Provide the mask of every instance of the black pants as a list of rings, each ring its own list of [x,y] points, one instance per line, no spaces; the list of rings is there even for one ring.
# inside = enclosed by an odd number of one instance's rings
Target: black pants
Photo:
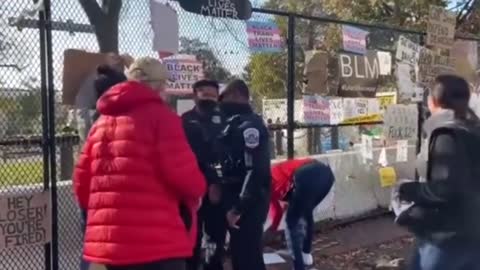
[[[265,270],[266,268],[263,259],[263,231],[268,212],[268,202],[269,198],[265,198],[263,202],[256,204],[255,207],[242,214],[239,224],[239,229],[230,228],[230,247],[233,270]]]
[[[223,270],[223,264],[225,253],[225,242],[227,230],[226,213],[222,204],[212,205],[206,198],[203,202],[202,206],[198,213],[198,224],[197,242],[194,251],[193,257],[187,260],[187,270],[198,270],[202,264],[205,270]],[[204,263],[202,259],[202,252],[201,248],[203,235],[203,230],[210,238],[210,240],[216,244],[216,249],[214,254],[210,259],[208,263]]]
[[[139,265],[119,266],[106,266],[107,270],[185,270],[186,268],[184,259],[173,259],[171,260],[166,260]]]
[[[289,199],[289,204],[286,216],[286,221],[290,240],[294,258],[294,270],[305,270],[302,253],[311,253],[312,245],[312,241],[314,230],[314,223],[313,214],[314,210],[328,194],[334,183],[334,176],[330,167],[320,162],[312,162],[300,167],[294,174],[295,187]]]

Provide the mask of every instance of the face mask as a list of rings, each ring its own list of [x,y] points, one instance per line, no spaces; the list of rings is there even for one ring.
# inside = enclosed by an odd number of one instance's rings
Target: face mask
[[[212,100],[198,100],[197,103],[197,105],[200,111],[207,113],[210,113],[214,111],[217,106],[217,102]]]

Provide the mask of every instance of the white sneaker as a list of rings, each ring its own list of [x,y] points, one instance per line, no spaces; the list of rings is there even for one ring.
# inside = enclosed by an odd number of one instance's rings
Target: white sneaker
[[[304,253],[302,252],[303,261],[306,266],[310,266],[313,265],[313,257],[312,255],[308,253]]]

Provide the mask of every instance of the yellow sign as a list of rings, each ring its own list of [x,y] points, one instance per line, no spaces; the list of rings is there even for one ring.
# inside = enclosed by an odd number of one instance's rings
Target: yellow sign
[[[348,124],[366,124],[374,122],[378,122],[383,120],[383,118],[381,114],[371,114],[373,115],[368,115],[355,117],[347,119],[346,119],[341,123]]]
[[[396,184],[397,178],[395,170],[393,167],[385,167],[379,169],[379,174],[381,187],[385,188],[386,187],[390,187]]]
[[[382,92],[376,94],[376,97],[379,103],[380,110],[382,113],[385,112],[386,108],[391,105],[393,105],[397,103],[397,93],[395,92]]]

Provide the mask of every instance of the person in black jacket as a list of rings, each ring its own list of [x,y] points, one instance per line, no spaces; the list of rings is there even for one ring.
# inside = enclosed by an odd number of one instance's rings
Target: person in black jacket
[[[224,209],[221,204],[221,192],[219,182],[219,176],[215,167],[219,162],[220,156],[215,142],[224,127],[224,119],[218,107],[217,103],[219,95],[219,85],[216,81],[210,80],[202,80],[195,83],[193,86],[195,106],[192,110],[186,112],[182,115],[183,125],[190,145],[197,158],[200,167],[208,182],[208,195],[204,199],[201,207],[198,213],[198,235],[193,257],[187,261],[187,266],[189,270],[196,270],[202,265],[201,252],[202,239],[204,230],[210,246],[205,253],[214,253],[205,255],[206,263],[203,265],[205,270],[223,270],[224,247],[227,229]]]
[[[467,82],[462,78],[451,75],[443,75],[436,78],[435,85],[428,98],[428,106],[432,116],[424,123],[424,129],[427,139],[417,161],[417,169],[422,181],[402,184],[399,189],[399,199],[414,204],[409,209],[401,213],[396,222],[410,229],[417,237],[417,245],[413,262],[412,269],[417,270],[471,270],[480,269],[480,263],[478,259],[480,252],[480,224],[478,216],[480,209],[480,160],[479,156],[480,144],[480,127],[479,120],[469,108],[470,91]]]
[[[220,95],[221,109],[227,118],[227,126],[223,133],[223,143],[229,156],[223,167],[225,171],[223,185],[224,197],[227,208],[227,218],[230,234],[230,247],[233,270],[266,270],[263,260],[263,250],[262,246],[263,226],[267,216],[271,186],[269,133],[262,118],[254,113],[249,103],[250,95],[247,85],[242,80],[233,80]]]

